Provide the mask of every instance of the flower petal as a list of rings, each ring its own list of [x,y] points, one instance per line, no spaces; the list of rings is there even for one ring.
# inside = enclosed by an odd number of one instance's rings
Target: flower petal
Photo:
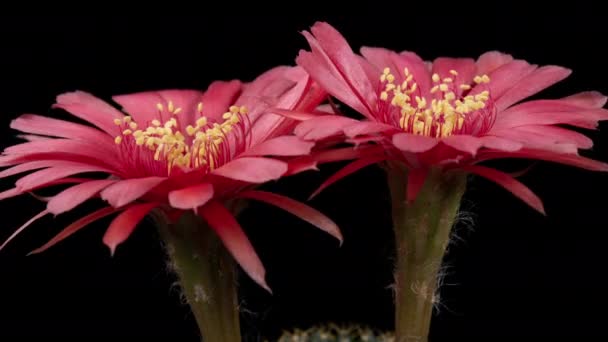
[[[84,164],[74,163],[70,165],[65,165],[44,169],[27,175],[18,180],[15,184],[17,188],[21,189],[23,191],[29,191],[41,185],[69,176],[82,173],[95,172],[110,172],[109,170],[100,167]]]
[[[51,198],[51,199],[47,204],[47,210],[52,214],[56,215],[70,210],[94,196],[108,186],[116,182],[116,180],[94,180],[75,185],[65,190]]]
[[[315,197],[322,191],[331,185],[345,177],[365,167],[382,161],[388,159],[388,157],[384,155],[377,155],[375,156],[365,157],[354,161],[350,163],[335,173],[326,180],[310,195],[309,200]]]
[[[343,241],[342,235],[337,225],[330,219],[322,213],[311,207],[287,197],[267,192],[250,190],[240,193],[237,197],[252,199],[264,202],[282,209],[290,213],[313,225],[331,235],[340,241],[341,245]]]
[[[252,183],[263,183],[267,181],[279,179],[287,170],[287,163],[273,159],[257,157],[241,157],[233,160],[213,171],[212,173],[217,175],[236,180]]]
[[[477,74],[482,75],[489,74],[496,69],[501,66],[513,61],[513,57],[511,55],[502,53],[497,51],[490,51],[481,55],[476,62],[477,66]]]
[[[419,153],[429,151],[439,143],[439,140],[437,139],[425,136],[411,134],[409,133],[400,133],[394,135],[392,139],[392,143],[399,149],[406,152]]]
[[[522,149],[521,151],[513,152],[492,152],[494,151],[485,152],[477,158],[477,162],[482,162],[482,161],[498,159],[513,158],[532,159],[558,163],[593,171],[599,171],[608,172],[608,164],[574,154],[562,154],[544,150]]]
[[[8,237],[2,245],[0,245],[0,250],[1,250],[11,241],[33,223],[44,216],[48,214],[48,212],[46,209],[36,215],[20,227],[12,234]]]
[[[159,205],[158,203],[144,203],[142,204],[136,204],[129,207],[118,215],[110,224],[103,237],[103,243],[110,249],[111,255],[114,255],[117,246],[125,241],[132,233],[142,219],[153,209]]]
[[[492,181],[503,187],[522,200],[536,210],[545,216],[545,213],[542,202],[529,188],[510,176],[497,170],[482,166],[476,165],[469,165],[462,168],[465,171],[479,175]]]
[[[470,84],[476,74],[477,66],[474,59],[468,58],[455,58],[441,57],[433,60],[432,73],[434,74],[438,74],[441,79],[448,77],[450,78],[454,78],[458,85],[463,84]],[[458,76],[453,76],[450,74],[450,70],[454,70],[458,72]],[[460,88],[456,88],[458,93],[457,96],[462,92]]]
[[[365,120],[348,125],[343,130],[347,137],[352,138],[360,135],[364,135],[380,133],[395,131],[399,131],[396,127],[382,123],[378,122],[369,121]]]
[[[251,278],[262,287],[271,293],[271,291],[265,280],[265,269],[250,242],[233,216],[224,206],[215,201],[211,201],[199,209],[199,214],[217,234],[226,248],[231,254],[236,261]]]
[[[543,66],[519,81],[515,85],[496,100],[495,105],[499,111],[504,109],[519,101],[537,93],[554,84],[566,78],[571,74],[572,70],[556,66]]]
[[[56,137],[90,141],[95,141],[99,143],[105,142],[109,144],[113,142],[112,137],[103,132],[91,127],[67,121],[31,114],[25,114],[11,121],[10,128],[18,130],[27,133]]]
[[[59,95],[56,100],[54,107],[63,109],[74,115],[95,125],[110,135],[117,135],[118,129],[112,120],[121,119],[125,116],[119,111],[107,103],[88,93],[79,91]]]
[[[202,96],[203,110],[204,115],[213,119],[218,119],[228,110],[230,106],[234,104],[236,100],[242,91],[243,85],[239,80],[232,80],[230,81],[216,81],[210,84],[210,85]]]
[[[136,178],[119,181],[104,189],[101,193],[101,198],[114,207],[121,207],[134,201],[141,197],[164,181],[166,177],[147,177],[143,178]]]
[[[315,144],[311,142],[304,141],[296,136],[281,136],[260,143],[250,148],[240,156],[296,156],[308,154]]]
[[[296,126],[293,133],[304,140],[321,140],[332,136],[341,135],[345,127],[352,124],[358,123],[360,121],[345,117],[334,115],[326,115],[328,116],[323,116],[313,119],[304,121]]]
[[[491,80],[490,83],[485,84],[481,84],[475,87],[471,92],[473,94],[480,92],[484,89],[488,88],[494,101],[496,100],[515,85],[522,79],[534,71],[536,67],[522,60],[515,60],[499,67],[490,73],[489,76]]]
[[[75,233],[81,229],[95,221],[118,211],[118,209],[111,207],[105,207],[79,219],[66,227],[58,234],[49,241],[40,247],[30,252],[28,255],[41,253]]]
[[[207,183],[203,183],[177,190],[171,191],[169,194],[169,202],[172,207],[185,210],[191,209],[195,210],[199,207],[207,203],[214,196],[214,192],[212,184]]]
[[[596,91],[585,91],[563,98],[562,100],[573,105],[582,107],[587,108],[593,108],[595,109],[604,107],[608,99],[608,97]]]
[[[294,158],[288,161],[287,160],[288,167],[288,171],[283,176],[288,176],[307,171],[314,170],[318,171],[317,164],[319,163],[315,159],[310,156],[303,156],[298,158]]]

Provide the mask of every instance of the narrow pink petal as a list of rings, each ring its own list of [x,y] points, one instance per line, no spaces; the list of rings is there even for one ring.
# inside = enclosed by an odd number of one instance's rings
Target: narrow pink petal
[[[318,162],[310,156],[303,156],[298,158],[294,158],[288,161],[287,160],[288,167],[288,171],[283,176],[288,176],[307,171],[314,170],[318,171],[319,170],[317,166]]]
[[[489,74],[490,79],[490,83],[486,84],[480,84],[473,89],[472,93],[475,93],[478,88],[489,89],[491,97],[495,100],[501,97],[504,93],[510,89],[522,79],[531,73],[536,69],[536,66],[531,65],[525,61],[521,60],[514,60],[514,61],[507,63],[496,69]]]
[[[525,126],[514,128],[515,131],[521,131],[537,135],[553,143],[564,143],[573,144],[582,149],[590,149],[593,145],[593,140],[586,136],[575,131],[555,126],[533,125],[529,126]]]
[[[496,107],[499,111],[504,109],[519,101],[537,93],[554,84],[566,78],[571,74],[572,70],[556,66],[543,66],[521,80],[497,99],[495,103]]]
[[[321,116],[317,118],[305,121],[304,121],[295,127],[294,134],[305,140],[319,140],[342,134],[345,127],[359,122],[358,120],[336,115],[328,115],[326,116]]]
[[[29,191],[41,185],[66,177],[82,173],[95,172],[110,172],[110,170],[96,166],[74,163],[71,165],[52,167],[34,172],[23,177],[16,182],[16,187],[21,189],[23,191]]]
[[[315,144],[311,142],[304,141],[296,136],[281,136],[260,143],[250,148],[240,156],[296,156],[308,154]]]
[[[214,196],[214,192],[212,184],[207,183],[203,183],[181,189],[172,191],[169,194],[169,203],[174,208],[186,210],[192,209],[195,210],[199,207],[207,203]]]
[[[310,29],[322,47],[325,53],[327,54],[353,91],[360,98],[362,103],[370,110],[374,108],[376,99],[374,90],[354,53],[345,39],[337,30],[327,23],[322,22],[318,22]]]
[[[439,143],[439,139],[435,139],[435,138],[407,133],[400,133],[394,135],[392,139],[392,143],[399,149],[406,152],[419,153],[429,151]]]
[[[113,122],[114,119],[122,119],[124,115],[119,111],[107,103],[88,93],[79,91],[59,95],[54,106],[65,110],[76,116],[93,124],[112,136],[117,134],[117,128]]]
[[[212,201],[199,209],[199,214],[217,234],[226,248],[231,254],[236,261],[251,278],[262,287],[271,293],[271,291],[265,280],[265,269],[251,244],[233,215],[222,205],[216,201]]]
[[[332,149],[324,150],[317,152],[311,154],[311,158],[313,158],[316,162],[321,163],[327,163],[339,161],[356,159],[376,155],[384,155],[384,148],[381,146],[364,146],[366,147],[357,148],[349,147]]]
[[[426,178],[428,174],[428,170],[424,169],[415,168],[408,170],[407,191],[407,202],[413,202],[416,198],[420,191],[424,185]]]
[[[159,205],[158,203],[143,203],[141,204],[136,204],[129,207],[117,216],[110,224],[103,237],[103,243],[110,249],[111,255],[114,255],[117,246],[125,241],[132,233],[142,219],[153,209]]]
[[[0,192],[0,200],[2,200],[13,197],[18,196],[24,193],[24,192],[19,189],[15,187],[16,188],[13,188]]]
[[[499,137],[511,140],[512,141],[517,141],[527,148],[551,151],[559,153],[571,153],[576,154],[578,150],[577,144],[571,141],[566,141],[555,136],[549,136],[541,135],[533,131],[522,129],[528,125],[523,127],[493,131],[492,133]],[[550,132],[553,134],[556,132]]]
[[[498,118],[492,128],[491,132],[506,129],[510,129],[521,126],[536,125],[548,125],[565,124],[577,127],[593,129],[598,128],[598,122],[604,120],[608,120],[608,110],[600,109],[592,109],[590,110],[581,110],[577,112],[554,112],[532,113],[525,113],[519,112],[506,114]]]
[[[481,55],[476,62],[477,66],[477,74],[482,75],[489,74],[496,69],[501,66],[513,61],[513,57],[511,55],[502,53],[497,51],[490,51]]]
[[[513,158],[532,159],[558,163],[593,171],[599,171],[608,172],[608,164],[574,154],[562,154],[544,150],[525,149],[520,151],[507,153],[503,152],[486,152],[478,158],[477,162],[482,162],[482,161],[498,159]]]
[[[375,164],[387,159],[388,157],[384,155],[377,155],[363,158],[356,160],[350,163],[343,168],[338,171],[331,176],[324,182],[313,192],[309,198],[310,200],[316,196],[322,191],[331,185],[345,177],[361,169],[370,165]]]
[[[257,157],[242,157],[231,161],[215,170],[212,173],[217,175],[236,180],[252,183],[263,183],[272,180],[279,179],[287,170],[287,165],[285,162],[273,159]]]
[[[570,104],[586,108],[591,108],[595,109],[604,107],[608,100],[608,97],[596,91],[587,91],[579,93],[563,98],[562,100]]]
[[[55,215],[68,211],[74,208],[97,194],[106,187],[116,182],[116,180],[94,180],[92,181],[84,182],[71,187],[54,196],[47,204],[47,210],[51,213]]]
[[[541,200],[527,187],[512,177],[506,174],[491,168],[477,165],[469,165],[462,168],[465,171],[473,173],[488,179],[489,180],[494,182],[503,187],[522,200],[536,210],[545,215],[544,207]]]
[[[524,146],[524,144],[519,142],[508,139],[505,139],[501,137],[493,136],[484,136],[480,138],[483,142],[483,146],[492,149],[502,151],[511,152],[521,150]]]
[[[400,72],[407,67],[409,71],[413,76],[413,80],[417,83],[420,90],[422,94],[427,94],[431,87],[431,76],[430,69],[422,58],[416,54],[412,52],[408,51],[402,51],[399,56],[393,58],[396,65]]]
[[[381,133],[395,131],[399,130],[396,127],[382,123],[378,122],[366,121],[361,121],[349,125],[344,127],[343,131],[347,137],[352,138],[360,135],[364,135]]]
[[[115,183],[104,189],[101,193],[101,198],[114,207],[121,207],[134,201],[141,197],[164,181],[166,177],[146,177],[144,178],[137,178],[122,180]]]
[[[58,234],[49,241],[42,246],[30,252],[28,255],[41,253],[75,233],[86,226],[97,220],[116,212],[118,209],[110,207],[106,207],[98,210],[88,215],[81,218],[69,225],[65,228]]]
[[[45,168],[46,167],[55,166],[55,164],[60,164],[63,162],[54,160],[48,161],[50,160],[39,160],[41,161],[24,162],[26,163],[19,164],[10,168],[8,168],[0,172],[0,178],[4,178],[21,173],[37,169]]]
[[[303,121],[316,118],[317,118],[324,115],[323,114],[310,112],[304,112],[298,111],[288,110],[277,108],[273,108],[269,110],[268,109],[268,113],[272,113],[276,114],[281,115],[287,118],[299,121]]]
[[[40,135],[73,139],[111,143],[113,138],[107,134],[95,128],[67,121],[31,114],[25,114],[11,121],[10,127],[23,132]]]
[[[483,141],[477,137],[466,135],[453,135],[445,138],[441,139],[441,142],[459,151],[465,152],[475,156],[477,152],[483,145]]]
[[[267,192],[251,190],[240,193],[237,197],[252,199],[264,202],[282,209],[296,216],[338,239],[342,245],[343,240],[342,235],[337,225],[330,219],[322,213],[311,207],[287,197]]]
[[[30,225],[39,219],[48,214],[48,210],[43,210],[43,211],[36,215],[20,227],[12,234],[5,241],[1,246],[0,244],[0,250],[1,250],[11,241]]]

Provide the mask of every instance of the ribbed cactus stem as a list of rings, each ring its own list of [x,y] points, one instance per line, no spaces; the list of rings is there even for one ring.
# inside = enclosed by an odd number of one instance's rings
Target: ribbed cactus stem
[[[155,217],[169,256],[171,267],[177,274],[182,291],[194,315],[204,342],[241,342],[234,262],[214,232],[197,216],[191,211],[181,216],[178,222],[172,224],[160,213],[156,213]]]
[[[436,169],[430,170],[422,188],[413,202],[408,203],[406,199],[407,171],[397,164],[391,164],[387,169],[392,199],[393,224],[397,243],[397,256],[395,274],[395,303],[396,307],[395,320],[395,330],[396,342],[427,342],[433,309],[436,299],[439,272],[449,240],[451,229],[454,223],[466,185],[466,176],[458,172],[446,172]]]

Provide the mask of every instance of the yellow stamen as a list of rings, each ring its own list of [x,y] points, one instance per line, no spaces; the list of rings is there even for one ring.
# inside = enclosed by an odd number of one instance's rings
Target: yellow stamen
[[[157,103],[156,107],[157,107],[158,110],[162,112],[164,109],[163,105],[161,103]]]
[[[118,119],[114,119],[113,121],[115,125],[119,125],[118,126],[122,124],[122,120]]]
[[[120,136],[116,136],[114,140],[115,144],[117,144],[117,145],[121,144],[123,138]]]

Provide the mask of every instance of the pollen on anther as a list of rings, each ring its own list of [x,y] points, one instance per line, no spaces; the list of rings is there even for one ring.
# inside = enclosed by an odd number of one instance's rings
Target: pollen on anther
[[[471,89],[471,86],[467,84],[461,84],[460,87],[460,89],[464,90],[468,90]]]
[[[151,121],[152,125],[157,127],[161,125],[160,121],[156,119],[155,119]]]
[[[183,108],[180,107],[176,108],[173,112],[173,114],[177,114],[181,112],[183,110],[181,109]]]
[[[163,105],[161,103],[157,103],[156,106],[157,109],[162,112],[164,109]]]
[[[113,121],[115,125],[120,125],[122,124],[122,120],[118,119],[114,119]]]
[[[114,140],[115,144],[119,145],[119,143],[120,145],[122,141],[122,137],[120,136],[116,136]]]
[[[198,112],[202,112],[203,108],[203,103],[201,102],[200,101],[197,105],[197,110]]]
[[[434,82],[439,82],[440,80],[440,76],[436,73],[435,72],[432,76],[433,83]]]
[[[449,73],[454,76],[457,76],[458,74],[459,73],[455,70],[450,70]]]

